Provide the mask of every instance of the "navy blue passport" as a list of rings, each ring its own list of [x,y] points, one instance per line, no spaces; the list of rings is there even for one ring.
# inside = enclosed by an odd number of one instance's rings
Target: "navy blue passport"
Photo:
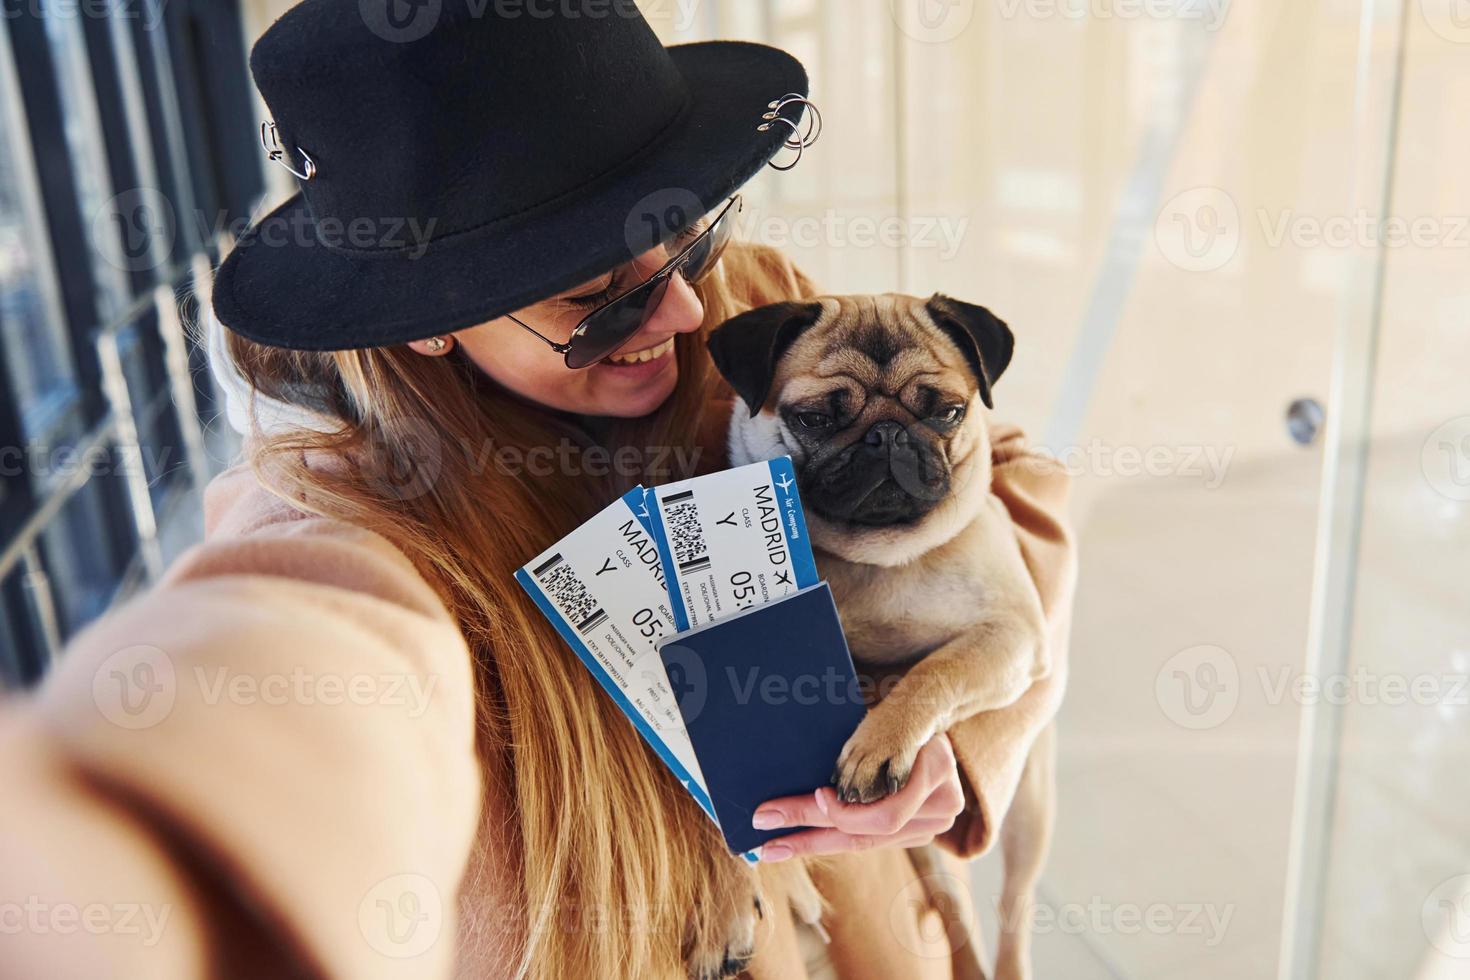
[[[722,830],[731,851],[740,854],[797,829],[756,830],[750,824],[756,806],[773,798],[808,793],[828,784],[841,749],[866,713],[864,703],[830,589],[824,582],[663,640],[658,646]]]

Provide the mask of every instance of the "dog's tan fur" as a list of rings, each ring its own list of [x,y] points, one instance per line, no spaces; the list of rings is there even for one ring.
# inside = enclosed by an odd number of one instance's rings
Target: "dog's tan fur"
[[[853,657],[861,667],[909,666],[902,678],[870,712],[842,750],[834,780],[844,800],[872,803],[905,785],[921,746],[963,718],[1011,704],[1049,669],[1043,614],[1004,505],[991,492],[991,460],[985,402],[993,376],[950,321],[989,312],[952,301],[893,295],[821,297],[796,329],[797,336],[775,350],[768,391],[753,410],[738,400],[729,429],[730,463],[736,465],[790,454],[796,469],[820,572],[833,588]],[[881,526],[826,516],[809,485],[883,421],[891,421],[949,471],[942,495],[918,518]],[[1051,733],[1038,740],[1001,835],[1006,869],[998,976],[1012,980],[1029,976],[1025,922],[1054,819]],[[819,414],[832,404],[843,405],[841,431],[824,431],[820,439],[799,429],[804,408]],[[952,404],[965,406],[962,421],[952,426],[926,424],[926,412]],[[974,956],[956,960],[961,973],[982,977],[977,943],[964,944]],[[932,854],[914,854],[921,875],[935,864]],[[936,465],[912,477],[918,495],[926,492],[922,476]],[[1009,330],[993,318],[1005,335],[1004,359],[1009,360]],[[801,896],[811,885],[798,882],[787,889]],[[721,331],[742,327],[734,320]]]

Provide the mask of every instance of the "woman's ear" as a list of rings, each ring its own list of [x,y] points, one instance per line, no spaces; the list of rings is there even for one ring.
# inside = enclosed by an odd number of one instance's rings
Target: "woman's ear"
[[[729,319],[709,334],[708,348],[715,366],[746,404],[752,416],[758,413],[768,396],[778,360],[797,338],[818,320],[823,310],[821,303],[786,301],[756,308]]]
[[[986,308],[936,293],[926,304],[926,309],[936,325],[957,344],[976,376],[981,397],[987,408],[993,409],[992,387],[1010,363],[1014,346],[1014,336],[1007,325]]]
[[[425,356],[434,357],[444,356],[454,349],[456,340],[453,334],[433,337],[422,340],[409,342],[408,346],[417,353]]]

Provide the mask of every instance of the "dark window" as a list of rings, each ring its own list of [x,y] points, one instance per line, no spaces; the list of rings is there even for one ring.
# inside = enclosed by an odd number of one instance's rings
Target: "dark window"
[[[63,640],[107,608],[139,563],[134,507],[141,499],[163,517],[192,476],[151,297],[159,282],[175,283],[177,299],[192,310],[184,271],[195,253],[212,248],[214,232],[238,229],[264,185],[237,5],[233,0],[151,0],[112,6],[115,16],[100,18],[73,3],[40,0],[16,7],[0,24],[0,281],[0,598],[0,686],[31,683],[44,671],[52,638]],[[140,436],[146,489],[126,480],[116,457],[84,460],[76,454],[110,417],[96,339],[106,327],[113,330]],[[206,383],[194,385],[202,412],[210,412]],[[202,352],[190,350],[196,372],[205,368]]]

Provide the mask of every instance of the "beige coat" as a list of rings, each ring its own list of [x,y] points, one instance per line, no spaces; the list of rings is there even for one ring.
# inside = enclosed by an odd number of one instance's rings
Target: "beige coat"
[[[260,487],[246,467],[219,476],[207,493],[207,540],[178,561],[158,586],[79,635],[35,696],[9,701],[0,718],[0,978],[71,977],[328,976],[355,979],[509,975],[519,923],[516,840],[505,774],[476,762],[470,661],[465,644],[442,603],[402,552],[372,532],[299,513]],[[996,488],[1007,504],[1052,626],[1056,671],[1010,708],[973,718],[951,730],[969,806],[944,841],[960,857],[990,848],[1034,736],[1051,720],[1062,695],[1074,558],[1063,523],[1066,477],[1028,453],[1018,431],[995,430]],[[935,911],[927,910],[904,851],[878,850],[837,858],[816,878],[830,902],[831,962],[841,978],[950,977]],[[763,921],[753,980],[798,980],[806,974],[791,918],[782,911]],[[751,302],[808,294],[811,285],[772,252],[751,265],[769,278],[751,285]]]

